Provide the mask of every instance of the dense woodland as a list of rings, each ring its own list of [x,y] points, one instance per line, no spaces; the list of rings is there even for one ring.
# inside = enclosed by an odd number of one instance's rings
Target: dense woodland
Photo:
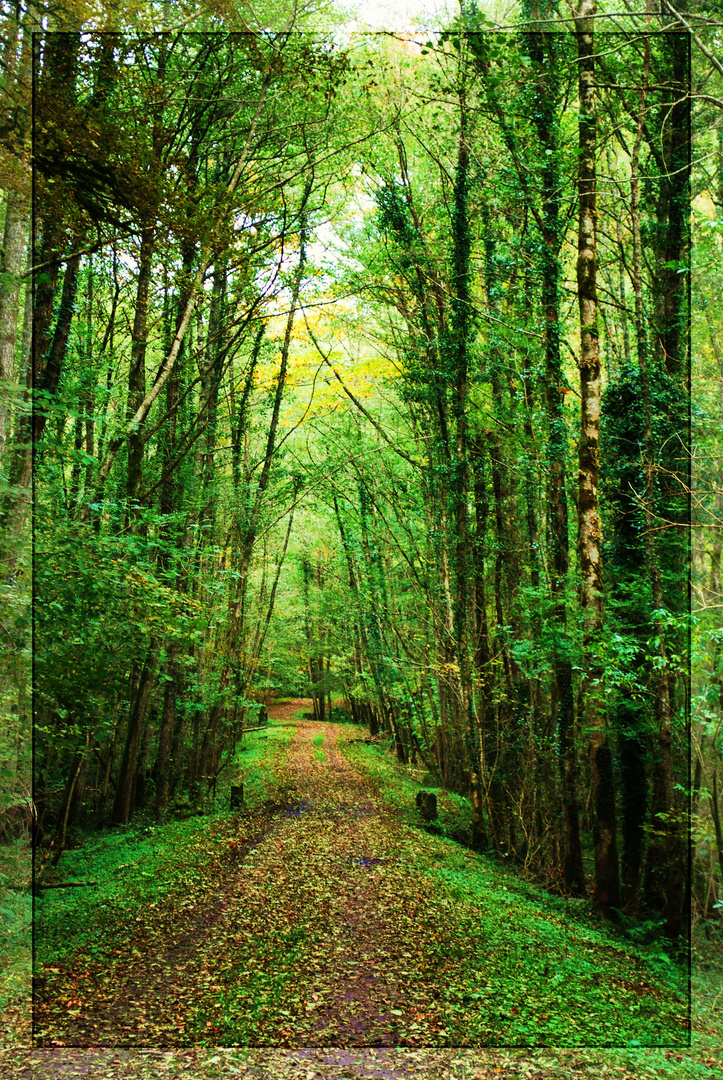
[[[179,799],[209,810],[241,734],[274,696],[312,696],[317,719],[349,717],[388,737],[400,762],[425,766],[473,805],[473,845],[569,896],[591,894],[606,917],[622,910],[684,935],[690,903],[696,917],[715,918],[723,901],[721,629],[721,245],[723,241],[723,98],[719,15],[703,1],[612,7],[522,0],[513,20],[475,2],[433,33],[355,33],[335,10],[276,9],[262,18],[242,4],[159,7],[154,29],[142,33],[133,7],[104,24],[78,7],[7,7],[3,36],[3,290],[0,302],[2,505],[2,778],[5,840],[17,835],[29,813],[30,651],[34,674],[33,830],[42,866],[92,830],[165,815]],[[30,632],[31,550],[34,623]]]

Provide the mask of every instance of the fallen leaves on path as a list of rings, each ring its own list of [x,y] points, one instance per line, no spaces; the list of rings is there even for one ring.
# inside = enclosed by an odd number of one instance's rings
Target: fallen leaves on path
[[[49,966],[42,974],[36,1006],[36,1034],[39,1045],[179,1045],[194,1043],[258,1046],[354,1046],[443,1045],[449,1036],[438,1007],[434,967],[439,957],[428,954],[427,943],[439,938],[430,881],[419,879],[403,857],[402,826],[378,807],[371,785],[351,767],[338,750],[339,727],[301,722],[298,727],[275,798],[257,813],[240,815],[197,838],[208,854],[206,879],[190,881],[184,895],[176,893],[136,918],[131,938],[96,956],[72,956],[66,964]],[[312,740],[321,728],[324,733],[324,763],[315,758]]]
[[[93,955],[73,954],[43,970],[35,1007],[37,1046],[179,1047],[196,1045],[290,1048],[426,1048],[457,1046],[549,1045],[560,1030],[570,1043],[586,1041],[590,1030],[613,1031],[633,998],[637,1008],[655,1009],[663,991],[637,977],[636,961],[600,942],[576,940],[574,930],[517,902],[502,884],[478,900],[460,880],[491,872],[459,855],[462,871],[450,864],[452,845],[411,827],[386,806],[370,777],[341,750],[352,733],[339,725],[298,721],[283,765],[277,764],[272,797],[262,806],[215,822],[196,834],[192,871],[177,889],[112,929]],[[576,952],[577,984],[558,987],[560,973],[546,974],[555,942],[569,939]],[[621,958],[626,977],[601,982],[594,967],[603,949]],[[546,973],[529,986],[518,975],[538,968]],[[288,705],[276,720],[290,721]]]

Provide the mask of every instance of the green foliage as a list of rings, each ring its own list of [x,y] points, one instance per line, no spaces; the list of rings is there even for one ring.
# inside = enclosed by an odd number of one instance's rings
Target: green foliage
[[[601,494],[607,626],[597,642],[583,651],[583,610],[575,565],[578,386],[579,318],[566,293],[577,267],[578,68],[573,35],[546,35],[533,24],[498,34],[474,4],[424,48],[376,38],[347,48],[293,34],[185,35],[172,48],[164,37],[56,41],[38,84],[38,235],[49,250],[85,250],[74,280],[68,258],[37,284],[48,292],[36,413],[36,733],[39,836],[61,844],[96,825],[148,813],[148,799],[186,791],[192,807],[230,775],[240,729],[253,723],[258,700],[308,694],[335,724],[345,719],[333,698],[393,744],[400,761],[418,757],[461,798],[484,790],[489,844],[544,880],[556,879],[567,842],[558,822],[561,803],[587,805],[586,694],[605,690],[627,856],[643,867],[646,847],[631,843],[655,813],[638,793],[651,789],[661,667],[670,675],[676,728],[675,769],[681,767],[686,654],[681,446],[687,443],[681,377],[663,356],[681,309],[666,324],[666,298],[684,260],[676,232],[666,129],[675,42],[648,42],[652,64],[642,154],[642,281],[633,283],[629,161],[616,148],[633,144],[643,62],[637,37],[608,38],[604,20],[596,29],[602,76],[597,88],[600,167],[613,179],[599,190],[599,326],[606,361]],[[630,320],[633,285],[640,288],[651,357],[643,370]],[[647,438],[653,442],[654,493],[640,453]],[[656,529],[652,559],[647,542],[650,514],[675,527]],[[590,690],[584,676],[592,657],[606,675]],[[447,803],[437,828],[459,829]],[[593,837],[594,812],[581,814],[586,842]],[[714,255],[721,237],[708,227],[705,248]],[[646,370],[654,407],[646,430]],[[657,557],[663,597],[652,587]],[[25,637],[22,615],[10,638]],[[75,300],[60,302],[75,279]]]
[[[0,984],[0,1010],[17,1002],[27,1002],[30,986],[32,911],[32,899],[29,892],[7,890],[0,885],[0,917],[2,921],[3,931],[0,947],[0,971],[4,972]]]
[[[0,936],[0,1008],[4,1009],[10,1004],[26,1002],[29,994],[32,945],[32,926],[33,912],[29,883],[32,870],[29,844],[24,840],[6,838],[0,848],[0,922],[2,929]]]
[[[428,839],[416,859],[417,874],[432,874],[454,903],[455,917],[465,924],[454,955],[445,954],[447,978],[444,1000],[448,1029],[469,1043],[481,1038],[487,1046],[546,1041],[558,1046],[607,1043],[637,1045],[667,1043],[685,1011],[686,970],[675,966],[656,941],[650,951],[621,944],[593,918],[588,904],[554,897],[486,857],[474,854],[448,838]],[[411,825],[422,824],[412,811],[415,791],[423,786],[409,779],[380,749],[354,746],[347,753],[374,781],[385,803]],[[440,818],[459,823],[460,805],[445,806],[450,797],[439,790]],[[572,1011],[563,1018],[558,1009],[562,988]],[[642,930],[629,938],[642,942],[649,939]]]
[[[62,865],[63,879],[97,882],[88,888],[47,890],[36,897],[36,961],[42,965],[62,962],[69,954],[78,953],[89,957],[110,955],[113,942],[120,933],[131,931],[140,910],[170,899],[179,904],[187,891],[202,891],[210,857],[218,857],[218,847],[208,838],[208,830],[227,820],[227,793],[223,787],[217,795],[219,809],[210,816],[189,816],[190,804],[179,800],[180,818],[161,826],[140,824],[94,833],[78,847],[66,852]],[[273,770],[282,767],[294,727],[270,726],[262,741],[255,732],[248,734],[226,781],[225,788],[234,782],[233,769],[242,771],[245,804],[253,811],[262,805],[274,791]]]
[[[635,16],[595,19],[598,326],[605,370],[600,461],[605,629],[585,653],[575,551],[577,494],[579,321],[576,314],[578,117],[575,35],[537,29],[556,13],[524,1],[518,30],[502,32],[472,1],[419,51],[415,42],[382,36],[340,47],[334,32],[320,38],[274,31],[279,11],[203,13],[179,35],[46,34],[34,85],[34,295],[35,730],[37,830],[43,845],[67,843],[59,874],[99,877],[99,886],[39,898],[44,930],[56,960],[88,901],[93,916],[75,941],[103,956],[103,918],[172,902],[186,862],[194,896],[204,893],[204,856],[223,851],[193,818],[145,834],[149,799],[170,783],[170,814],[186,819],[214,787],[217,809],[236,779],[253,805],[273,796],[292,728],[238,736],[268,697],[313,695],[333,723],[362,718],[403,761],[417,754],[431,769],[402,773],[374,746],[353,750],[415,840],[426,885],[459,906],[464,941],[431,941],[434,965],[445,977],[446,1032],[489,1040],[631,1035],[657,1040],[677,1007],[659,938],[671,849],[686,838],[685,798],[695,805],[693,906],[705,919],[719,913],[723,855],[715,791],[721,782],[720,459],[721,136],[716,114],[720,80],[695,36],[649,33]],[[30,824],[30,556],[11,524],[23,520],[31,420],[17,388],[27,365],[21,310],[0,328],[14,349],[3,421],[0,605],[0,839],[24,836]],[[595,804],[589,802],[585,665],[600,667],[591,693],[604,696],[628,907],[622,927],[646,973],[636,985],[619,974],[619,946],[590,921],[586,902],[554,901],[446,842],[471,831],[471,796],[484,795],[483,822],[502,858],[540,880],[557,881],[568,840],[559,822],[569,765],[586,849],[594,835]],[[312,923],[286,927],[266,949],[261,929],[233,974],[249,991],[223,990],[218,1009],[196,1018],[193,1038],[265,1036],[263,1009],[283,1016],[293,970],[317,938]],[[438,841],[419,834],[413,798],[421,783],[439,795]],[[14,940],[25,931],[25,896],[11,893],[3,912]],[[574,1021],[547,1014],[551,994],[569,984]],[[694,442],[690,444],[687,322],[693,328]],[[711,42],[718,31],[706,6],[685,16]],[[126,424],[151,387],[162,392],[131,434]],[[136,820],[126,833],[94,832],[111,814]],[[636,223],[630,174],[640,150],[640,221]],[[692,184],[688,178],[688,108],[697,122]],[[309,765],[328,764],[334,751],[318,735]],[[164,364],[178,326],[185,336],[168,380]],[[644,1054],[616,1058],[631,1073],[647,1075]],[[564,951],[564,911],[580,948]],[[694,620],[686,586],[692,536]],[[696,88],[691,98],[685,79],[691,44]],[[513,924],[522,927],[529,950],[512,941]],[[693,293],[686,287],[693,227]],[[120,14],[127,27],[138,14],[133,3]],[[303,235],[305,269],[294,293]],[[550,976],[534,959],[553,955]],[[694,775],[686,774],[691,731]]]

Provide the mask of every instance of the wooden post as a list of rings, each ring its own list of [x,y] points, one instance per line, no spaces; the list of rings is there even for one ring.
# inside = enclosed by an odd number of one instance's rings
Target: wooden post
[[[416,806],[421,812],[425,821],[428,822],[437,818],[437,797],[434,793],[423,791],[418,791],[416,798]]]

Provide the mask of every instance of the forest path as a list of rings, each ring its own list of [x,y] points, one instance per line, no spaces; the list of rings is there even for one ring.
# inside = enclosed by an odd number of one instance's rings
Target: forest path
[[[505,870],[443,838],[430,836],[389,806],[410,807],[413,799],[405,773],[393,760],[366,747],[345,749],[361,728],[295,719],[305,702],[299,701],[269,710],[275,727],[253,737],[269,748],[264,766],[270,798],[234,815],[221,815],[187,832],[186,848],[173,849],[169,889],[152,904],[118,905],[107,913],[108,932],[94,932],[87,945],[42,968],[35,1010],[37,1047],[187,1047],[294,1048],[300,1065],[339,1077],[425,1076],[427,1056],[435,1047],[614,1044],[646,1038],[654,1045],[683,1045],[687,1036],[684,1000],[639,958],[575,916],[575,908],[539,892],[529,895]],[[387,1071],[385,1047],[408,1050],[411,1071]],[[335,1046],[333,1063],[323,1056]]]
[[[254,854],[254,872],[272,877],[277,909],[305,939],[303,981],[289,997],[302,1003],[291,1023],[280,1023],[277,1042],[294,1037],[298,1045],[375,1046],[415,1045],[439,1042],[444,1025],[435,1007],[436,981],[425,976],[422,961],[427,937],[438,937],[438,926],[430,924],[433,885],[414,874],[404,856],[403,826],[381,806],[370,783],[345,758],[339,748],[351,735],[338,725],[306,721],[298,724],[286,767],[289,798],[297,800],[274,835],[274,843],[259,847]]]
[[[291,719],[305,703],[298,701],[268,709],[273,722],[296,726],[286,759],[277,766],[273,797],[262,810],[232,816],[198,839],[210,850],[205,882],[180,902],[178,893],[137,914],[131,936],[94,955],[74,956],[69,964],[46,968],[36,1003],[36,1041],[42,1046],[168,1046],[201,1043],[223,1045],[320,1047],[444,1046],[450,1040],[436,1004],[439,992],[435,969],[450,931],[448,913],[429,878],[416,876],[409,847],[411,830],[381,806],[371,782],[347,761],[339,747],[359,731],[341,725]],[[238,858],[228,857],[229,841],[238,844]]]

